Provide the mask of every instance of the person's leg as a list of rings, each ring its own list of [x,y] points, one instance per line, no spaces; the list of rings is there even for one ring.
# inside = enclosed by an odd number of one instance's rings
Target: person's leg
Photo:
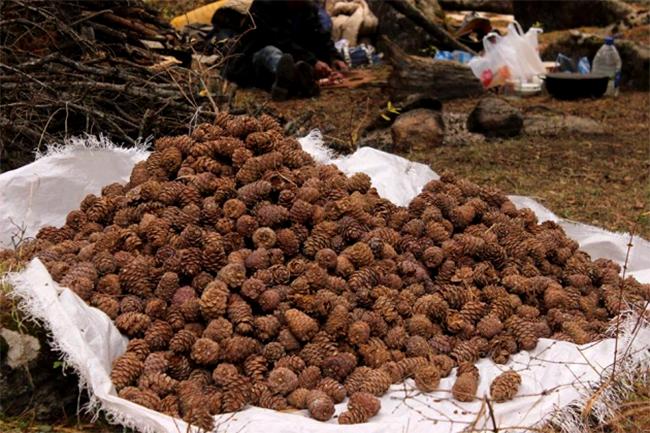
[[[292,89],[295,85],[296,75],[296,71],[293,57],[289,54],[284,54],[279,48],[272,46],[266,46],[254,54],[252,59],[258,81],[258,86],[267,88],[271,86],[271,95],[273,100],[285,100],[289,98]]]
[[[267,76],[275,76],[279,62],[283,54],[281,50],[274,46],[270,45],[261,49],[254,54],[252,58],[252,62],[257,74],[267,74]]]

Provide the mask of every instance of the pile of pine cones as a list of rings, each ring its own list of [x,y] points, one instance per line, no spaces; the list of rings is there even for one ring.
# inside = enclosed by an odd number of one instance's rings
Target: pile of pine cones
[[[135,165],[129,183],[107,185],[99,196],[87,195],[62,228],[44,227],[31,246],[56,280],[108,315],[130,340],[127,351],[114,362],[111,377],[120,396],[209,430],[214,414],[240,410],[249,404],[272,409],[307,409],[313,418],[325,421],[334,415],[334,405],[349,397],[348,410],[337,418],[340,423],[363,423],[380,410],[379,399],[391,385],[411,377],[422,392],[432,392],[454,367],[459,367],[452,393],[460,401],[473,401],[480,378],[474,363],[483,356],[504,364],[516,351],[534,349],[539,338],[551,338],[583,344],[598,338],[621,307],[620,291],[632,303],[650,299],[650,287],[629,278],[622,282],[617,264],[601,259],[593,261],[553,222],[538,223],[530,209],[518,210],[501,192],[449,175],[428,183],[406,209],[379,197],[365,173],[346,178],[334,165],[316,165],[295,139],[284,137],[279,124],[265,114],[257,118],[222,114],[213,125],[203,124],[190,135],[160,138],[148,160]],[[516,373],[508,372],[491,386],[495,402],[512,398],[522,381]]]

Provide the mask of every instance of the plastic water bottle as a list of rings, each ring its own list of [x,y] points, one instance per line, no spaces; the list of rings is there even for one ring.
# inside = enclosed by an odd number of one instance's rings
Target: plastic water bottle
[[[622,62],[619,54],[614,44],[614,39],[612,36],[605,38],[605,44],[600,47],[594,58],[592,70],[594,74],[608,75],[609,79],[606,95],[613,96],[617,96],[619,88],[621,74]]]

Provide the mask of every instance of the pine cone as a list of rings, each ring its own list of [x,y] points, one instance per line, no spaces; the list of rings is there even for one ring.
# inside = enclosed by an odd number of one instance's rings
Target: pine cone
[[[128,312],[119,315],[115,320],[115,324],[120,331],[131,337],[143,334],[149,326],[151,322],[150,317],[144,314],[136,312]]]
[[[193,343],[191,350],[191,357],[198,365],[211,365],[216,364],[219,358],[221,350],[218,343],[208,338],[199,338]]]
[[[367,373],[355,391],[367,392],[376,396],[382,396],[388,389],[392,382],[390,375],[384,371],[378,369],[374,369],[367,372]],[[349,388],[347,392],[350,392]]]
[[[117,358],[113,363],[111,374],[111,379],[116,388],[120,389],[133,384],[140,375],[144,367],[143,361],[138,358],[133,352],[128,352]]]
[[[333,378],[340,382],[342,381],[353,371],[357,364],[357,358],[351,353],[344,352],[324,358],[320,365],[324,376]]]
[[[302,341],[306,341],[312,338],[319,329],[317,321],[304,313],[296,309],[289,309],[283,314],[293,335]]]
[[[205,319],[217,318],[226,313],[229,293],[228,288],[224,282],[218,280],[214,280],[206,287],[201,296],[200,303],[201,312]]]
[[[197,337],[194,333],[190,331],[185,329],[181,329],[173,336],[169,342],[169,349],[176,353],[184,353],[189,352],[196,341]]]
[[[457,401],[468,402],[473,401],[476,396],[476,394],[479,382],[479,375],[478,370],[472,363],[462,363],[457,370],[457,377],[452,388],[452,395]]]
[[[268,369],[267,368],[267,360],[264,356],[260,355],[250,355],[244,362],[244,370],[245,374],[249,377],[255,382],[259,382],[263,381]]]
[[[322,391],[318,390],[313,390],[308,393],[306,400],[307,402],[307,407],[311,416],[312,417],[320,421],[327,421],[332,417],[335,411],[334,403],[328,395]]]
[[[120,397],[131,401],[135,403],[153,410],[159,410],[161,402],[160,399],[153,391],[145,389],[133,387],[125,387],[120,390],[118,394]]]
[[[307,367],[300,372],[298,377],[299,387],[309,389],[314,389],[322,377],[320,368],[316,366],[312,365]]]
[[[144,339],[152,350],[164,350],[174,335],[174,330],[168,322],[160,320],[156,320],[149,326],[144,335]]]
[[[510,370],[510,371],[505,372],[495,378],[490,385],[490,394],[493,400],[497,402],[502,402],[510,400],[516,395],[521,384],[521,376],[514,371]]]
[[[299,383],[297,375],[291,370],[285,367],[276,367],[270,372],[267,380],[269,388],[275,393],[284,395],[288,394],[297,388]]]
[[[289,404],[293,407],[297,409],[307,409],[307,397],[311,390],[304,388],[297,388],[292,392],[288,395],[287,400]]]
[[[416,386],[420,391],[425,392],[431,392],[438,388],[441,376],[439,370],[435,366],[431,365],[423,365],[416,368],[414,372],[414,378]]]

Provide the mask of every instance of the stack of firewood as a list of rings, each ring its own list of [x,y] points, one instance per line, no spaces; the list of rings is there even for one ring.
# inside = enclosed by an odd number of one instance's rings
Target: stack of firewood
[[[7,0],[3,2],[0,30],[0,95],[2,108],[0,115],[0,171],[11,169],[28,161],[34,149],[65,137],[87,133],[104,134],[118,142],[133,143],[140,137],[165,133],[185,133],[192,121],[209,119],[217,107],[209,98],[200,98],[208,80],[199,73],[185,68],[191,61],[191,52],[169,24],[162,20],[140,0],[118,0],[53,2],[34,0]]]

